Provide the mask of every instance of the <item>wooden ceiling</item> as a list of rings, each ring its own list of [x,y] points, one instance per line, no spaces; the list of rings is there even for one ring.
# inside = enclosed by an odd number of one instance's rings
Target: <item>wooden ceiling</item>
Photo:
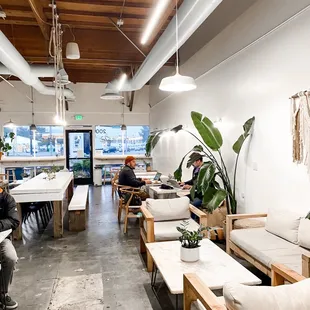
[[[68,60],[64,58],[64,65],[71,81],[75,83],[80,82],[105,83],[114,79],[123,71],[131,72],[131,68],[138,67],[145,58],[113,24],[111,20],[115,23],[122,13],[124,24],[121,29],[146,55],[150,50],[169,23],[175,13],[175,0],[171,0],[168,8],[163,15],[147,45],[143,46],[140,43],[141,37],[153,8],[158,0],[56,0],[60,23],[63,25],[64,34],[63,39],[63,49],[65,54],[66,43],[75,39],[79,45],[81,56],[80,60]],[[0,19],[0,28],[17,49],[29,63],[38,64],[52,64],[52,60],[49,56],[48,47],[52,14],[50,6],[51,0],[0,0],[0,5],[8,17],[4,20]],[[172,66],[173,59],[166,64]],[[178,0],[180,5],[182,0]]]

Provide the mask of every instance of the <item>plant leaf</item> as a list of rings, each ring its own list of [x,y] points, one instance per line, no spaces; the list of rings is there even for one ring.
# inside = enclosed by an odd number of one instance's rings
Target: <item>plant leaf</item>
[[[171,131],[175,133],[176,133],[181,130],[183,129],[183,125],[179,125],[175,127],[170,130]]]
[[[210,186],[208,190],[206,193],[203,198],[203,203],[205,206],[208,212],[211,213],[220,206],[227,196],[227,192],[224,190],[223,189],[217,190],[211,187]]]
[[[196,188],[197,184],[197,182],[195,181],[190,191],[191,200],[194,201],[195,197]]]
[[[192,120],[201,137],[208,147],[215,151],[218,151],[221,147],[223,143],[223,141],[222,136],[220,132],[207,117],[203,117],[201,113],[196,112],[192,111],[191,114]]]
[[[248,120],[247,120],[243,126],[244,133],[243,134],[239,136],[238,140],[234,143],[233,148],[234,152],[237,154],[239,154],[244,143],[247,138],[250,134],[250,132],[253,126],[255,119],[255,117],[253,117]]]
[[[185,159],[187,155],[193,151],[202,151],[203,149],[204,148],[200,145],[197,145],[193,147],[193,149],[186,153],[182,159],[179,166],[174,173],[174,177],[177,181],[181,181],[182,177],[182,167]]]
[[[149,135],[148,139],[146,143],[145,152],[146,150],[146,156],[148,156],[148,158],[151,154],[152,146],[152,141],[155,135]]]
[[[212,162],[207,162],[201,167],[197,178],[198,182],[197,183],[199,192],[202,192],[203,196],[205,193],[208,189],[211,182],[213,181],[216,170],[216,168]]]

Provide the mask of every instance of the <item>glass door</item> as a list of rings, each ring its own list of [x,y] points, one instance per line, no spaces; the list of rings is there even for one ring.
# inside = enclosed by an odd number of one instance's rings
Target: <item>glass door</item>
[[[67,168],[74,173],[74,184],[93,184],[93,179],[92,146],[92,130],[66,130],[66,148]]]

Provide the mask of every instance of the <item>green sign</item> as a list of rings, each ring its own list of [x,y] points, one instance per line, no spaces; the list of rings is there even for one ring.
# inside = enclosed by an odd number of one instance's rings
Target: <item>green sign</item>
[[[79,114],[78,114],[74,116],[76,118],[74,119],[78,121],[83,120],[83,116]]]

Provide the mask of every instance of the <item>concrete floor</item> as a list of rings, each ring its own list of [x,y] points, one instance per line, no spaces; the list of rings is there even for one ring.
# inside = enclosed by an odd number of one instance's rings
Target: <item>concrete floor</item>
[[[19,258],[19,260],[10,291],[11,296],[18,301],[20,310],[77,310],[81,309],[98,310],[106,309],[129,310],[167,310],[174,309],[174,301],[165,287],[161,288],[159,301],[155,298],[150,285],[150,276],[145,270],[145,265],[139,253],[139,224],[135,221],[131,221],[128,234],[124,235],[118,224],[116,215],[117,203],[111,200],[111,186],[104,186],[90,189],[90,206],[87,231],[79,233],[71,233],[65,230],[65,237],[57,240],[52,238],[52,228],[51,224],[43,233],[38,233],[36,223],[30,221],[24,228],[24,242],[14,242]]]

